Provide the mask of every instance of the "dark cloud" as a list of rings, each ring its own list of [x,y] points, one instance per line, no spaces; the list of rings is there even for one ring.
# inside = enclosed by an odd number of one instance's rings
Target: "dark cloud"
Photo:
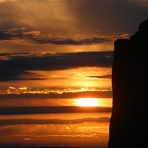
[[[87,77],[96,78],[100,78],[109,79],[113,76],[111,75],[102,75],[98,76],[89,76]]]
[[[77,113],[84,112],[90,112],[88,113],[95,112],[111,112],[111,108],[97,107],[83,108],[83,109],[79,107],[70,106],[64,107],[66,106],[56,107],[51,107],[47,106],[49,107],[1,107],[0,110],[0,114],[2,115],[23,114],[35,114],[50,113],[74,113],[79,112]]]
[[[110,42],[112,40],[111,38],[99,37],[94,37],[80,38],[74,39],[76,38],[66,37],[49,37],[49,35],[47,34],[43,34],[39,31],[28,31],[25,29],[11,29],[13,30],[2,32],[0,32],[0,41],[5,40],[17,38],[20,39],[18,38],[24,39],[28,39],[35,43],[42,44],[47,44],[64,45],[88,45],[102,43],[106,42]]]
[[[40,44],[49,44],[47,43],[58,45],[88,45],[102,43],[111,41],[111,40],[104,38],[95,37],[93,38],[77,39],[78,40],[68,38],[62,39],[58,38],[46,39],[38,39],[40,38],[36,39],[33,39],[34,41]]]
[[[86,67],[90,66],[95,67],[111,67],[112,65],[112,54],[114,54],[110,51],[106,52],[91,52],[73,53],[69,53],[50,55],[41,56],[37,56],[21,57],[22,56],[19,57],[6,60],[0,60],[0,71],[1,69],[0,76],[0,81],[19,80],[24,79],[20,76],[29,74],[31,73],[27,71],[46,70],[59,70],[72,68],[81,67]]]
[[[8,33],[4,32],[0,32],[0,41],[3,40],[7,40],[11,39],[12,36]]]

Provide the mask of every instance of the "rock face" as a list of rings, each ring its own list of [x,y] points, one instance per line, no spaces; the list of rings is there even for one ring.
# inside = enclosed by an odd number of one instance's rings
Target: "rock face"
[[[112,84],[113,90],[113,107],[112,114],[110,122],[110,127],[109,144],[108,148],[144,148],[148,147],[148,141],[147,143],[148,138],[147,134],[148,130],[147,120],[148,112],[148,96],[146,88],[148,76],[147,74],[148,66],[148,62],[146,61],[148,50],[148,19],[139,25],[138,31],[129,40],[123,39],[119,39],[115,42],[115,46],[113,66]]]

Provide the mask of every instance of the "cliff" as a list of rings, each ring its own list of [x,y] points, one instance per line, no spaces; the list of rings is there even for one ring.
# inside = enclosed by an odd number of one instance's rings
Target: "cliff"
[[[148,106],[146,84],[147,86],[147,71],[148,65],[146,61],[147,56],[148,44],[148,19],[139,25],[139,29],[129,40],[123,39],[118,39],[115,43],[113,66],[112,84],[113,90],[113,105],[112,114],[110,122],[109,144],[108,148],[134,148],[138,147],[140,148],[144,147],[148,147],[147,141],[147,137],[146,135],[148,131],[147,122]]]

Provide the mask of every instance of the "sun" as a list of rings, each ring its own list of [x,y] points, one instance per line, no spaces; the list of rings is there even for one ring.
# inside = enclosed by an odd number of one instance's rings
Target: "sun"
[[[96,107],[100,106],[99,100],[95,98],[78,98],[80,99],[76,99],[76,106],[85,107]]]

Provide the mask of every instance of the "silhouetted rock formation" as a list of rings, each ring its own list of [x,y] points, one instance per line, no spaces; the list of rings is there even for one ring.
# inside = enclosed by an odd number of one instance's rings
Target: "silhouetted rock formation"
[[[113,105],[112,116],[110,122],[110,127],[109,144],[108,148],[144,148],[148,147],[147,136],[148,128],[147,122],[148,106],[146,84],[147,86],[147,71],[148,65],[146,61],[147,52],[148,48],[148,19],[139,25],[139,30],[132,36],[130,40],[123,39],[119,39],[115,42],[115,46],[113,66],[112,86],[113,88]]]

